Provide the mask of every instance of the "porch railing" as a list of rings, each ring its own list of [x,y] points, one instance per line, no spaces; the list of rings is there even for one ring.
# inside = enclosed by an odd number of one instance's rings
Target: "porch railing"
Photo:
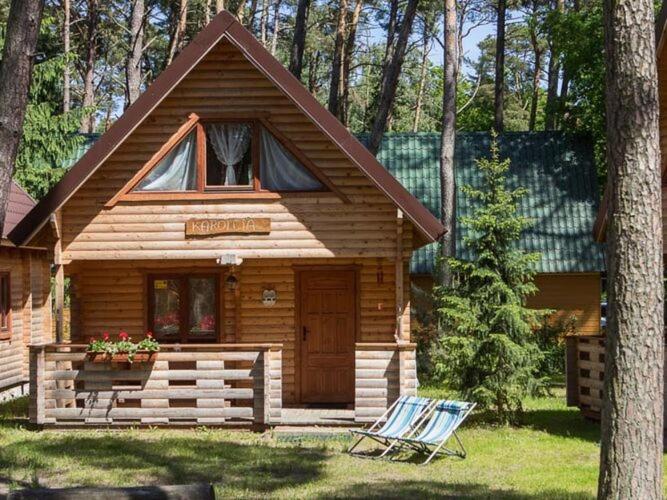
[[[262,425],[279,423],[281,419],[282,399],[282,346],[278,344],[237,344],[163,345],[155,360],[148,363],[93,363],[87,354],[85,345],[73,344],[30,345],[30,421],[36,424],[64,425],[73,424],[109,425],[172,424],[210,425],[231,424],[247,424]]]

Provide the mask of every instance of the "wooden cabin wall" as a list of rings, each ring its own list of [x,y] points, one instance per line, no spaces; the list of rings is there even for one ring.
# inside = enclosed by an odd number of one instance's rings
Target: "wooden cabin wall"
[[[295,402],[295,345],[296,339],[295,310],[295,266],[304,265],[330,266],[341,265],[359,265],[360,297],[360,322],[357,342],[393,342],[396,328],[395,263],[392,259],[249,259],[237,268],[237,291],[240,307],[238,316],[233,302],[235,293],[225,290],[220,307],[225,309],[223,321],[225,328],[221,335],[223,341],[249,343],[283,343],[283,390],[285,403]],[[155,261],[79,262],[66,268],[66,272],[76,281],[79,334],[72,340],[87,341],[90,336],[98,336],[105,331],[115,334],[122,329],[135,337],[142,337],[146,328],[146,293],[145,274],[152,271],[201,268],[219,270],[223,287],[227,269],[216,265],[214,261],[189,260],[175,262]],[[406,268],[402,321],[409,341],[410,307],[408,277]],[[279,300],[273,307],[264,307],[261,302],[262,291],[266,288],[275,288]]]
[[[50,291],[50,266],[45,252],[4,247],[0,247],[0,271],[10,272],[11,314],[11,337],[7,340],[0,340],[0,389],[24,382],[28,380],[28,344],[52,341],[51,324]]]
[[[552,317],[553,321],[566,320],[572,316],[576,317],[575,328],[578,335],[596,335],[600,333],[600,315],[601,285],[599,273],[572,273],[570,274],[538,274],[535,279],[535,283],[538,288],[538,293],[528,299],[528,307],[553,309],[556,311]],[[417,301],[413,296],[412,303],[414,308],[423,313],[423,308],[432,308],[432,302],[427,298],[433,286],[433,279],[429,276],[415,276],[412,281],[414,286],[419,289]]]
[[[397,209],[301,111],[231,45],[223,41],[180,83],[66,204],[63,210],[63,256],[64,260],[129,259],[171,259],[214,258],[225,252],[232,252],[243,258],[266,258],[390,257],[395,254]],[[116,194],[184,122],[189,114],[196,111],[209,112],[270,112],[269,120],[303,152],[352,202],[346,203],[332,193],[315,193],[307,196],[291,194],[277,200],[238,200],[147,202],[120,202],[112,208],[104,208],[104,204]],[[193,218],[235,217],[259,216],[272,218],[272,229],[270,235],[250,235],[240,238],[236,235],[186,239],[184,232],[185,222]]]
[[[572,274],[540,274],[536,276],[535,282],[539,290],[537,294],[529,298],[528,303],[529,307],[556,309],[555,315],[551,316],[553,320],[566,320],[573,315],[576,317],[576,333],[582,335],[598,335],[600,331],[600,318],[601,282],[599,273],[574,273]]]

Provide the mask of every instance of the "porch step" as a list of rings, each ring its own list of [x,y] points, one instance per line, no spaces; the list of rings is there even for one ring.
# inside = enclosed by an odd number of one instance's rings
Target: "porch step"
[[[286,426],[311,426],[334,427],[340,426],[347,427],[355,427],[355,421],[354,419],[355,415],[354,410],[342,409],[297,408],[283,408],[281,414],[281,427]]]

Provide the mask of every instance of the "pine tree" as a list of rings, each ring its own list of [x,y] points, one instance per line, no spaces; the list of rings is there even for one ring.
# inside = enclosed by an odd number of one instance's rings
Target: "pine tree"
[[[516,247],[521,234],[530,224],[530,220],[517,214],[518,201],[527,193],[524,188],[509,190],[506,179],[510,161],[500,159],[495,133],[492,139],[490,159],[478,159],[477,164],[483,176],[480,187],[463,186],[463,194],[478,202],[473,217],[461,217],[461,224],[470,229],[470,236],[463,241],[474,257],[471,261],[450,259],[450,267],[454,277],[454,286],[436,289],[442,335],[435,352],[436,374],[443,378],[453,390],[485,407],[494,411],[498,421],[504,423],[515,423],[521,418],[523,397],[539,390],[546,382],[537,375],[542,355],[533,332],[549,312],[526,308],[526,298],[537,291],[533,281],[539,254],[524,252]]]

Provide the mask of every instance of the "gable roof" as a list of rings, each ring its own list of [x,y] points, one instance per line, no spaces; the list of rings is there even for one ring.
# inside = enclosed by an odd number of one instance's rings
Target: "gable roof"
[[[8,234],[19,222],[35,205],[33,198],[14,181],[12,180],[10,185],[10,189],[6,208],[6,212],[2,234],[2,239],[6,239]]]
[[[591,142],[583,138],[558,132],[510,132],[499,136],[500,157],[511,159],[508,181],[511,187],[525,186],[528,191],[519,208],[520,214],[534,219],[535,224],[524,233],[519,243],[520,249],[543,254],[536,270],[541,273],[587,272],[602,271],[604,266],[602,246],[594,242],[590,231],[598,206],[598,189]],[[394,133],[385,135],[378,158],[436,217],[440,211],[440,184],[439,169],[440,133]],[[457,193],[457,218],[472,215],[475,206],[470,199],[461,193],[461,185],[479,186],[482,178],[474,160],[489,155],[490,134],[483,132],[465,132],[457,134],[455,154]],[[432,244],[416,251],[411,262],[411,274],[430,274],[434,272],[437,246]],[[471,254],[462,244],[463,239],[469,232],[457,224],[457,257],[470,260]]]
[[[286,69],[228,12],[222,11],[194,38],[139,98],[100,138],[67,173],[63,178],[30,212],[14,229],[9,236],[14,243],[22,244],[30,239],[44,224],[52,213],[61,207],[74,193],[142,122],[211,49],[224,38],[232,44],[303,112],[350,160],[370,181],[394,203],[416,227],[426,241],[435,241],[443,234],[444,229],[438,220],[390,174],[358,140],[302,86],[300,82]]]

